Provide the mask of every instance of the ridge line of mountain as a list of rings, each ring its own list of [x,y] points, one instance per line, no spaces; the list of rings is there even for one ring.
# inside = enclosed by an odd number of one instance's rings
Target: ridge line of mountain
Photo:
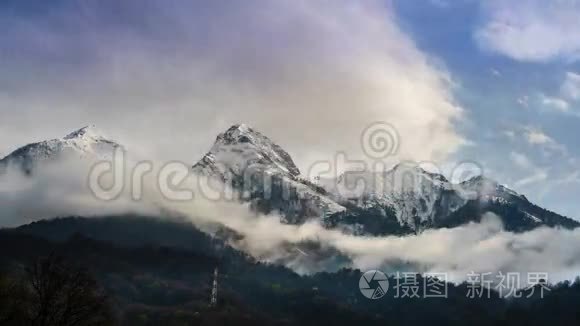
[[[580,226],[579,222],[544,209],[528,201],[526,197],[484,176],[475,176],[455,186],[441,174],[429,172],[418,165],[397,164],[391,169],[382,173],[367,172],[361,178],[382,176],[380,188],[365,187],[362,193],[347,193],[351,187],[348,171],[343,174],[330,186],[322,186],[304,178],[291,157],[286,151],[266,136],[245,124],[235,124],[217,136],[209,151],[197,162],[191,166],[193,172],[216,178],[245,194],[244,201],[250,202],[252,209],[264,213],[280,213],[283,223],[301,224],[311,219],[319,219],[326,225],[357,234],[382,234],[419,232],[427,228],[450,227],[478,220],[485,211],[495,212],[509,229],[516,231],[525,231],[542,225],[570,227]],[[29,173],[44,160],[67,152],[82,157],[93,155],[101,156],[121,145],[102,136],[94,126],[87,126],[68,134],[62,138],[29,144],[18,149],[0,160],[0,164],[15,162],[22,165],[25,172]]]

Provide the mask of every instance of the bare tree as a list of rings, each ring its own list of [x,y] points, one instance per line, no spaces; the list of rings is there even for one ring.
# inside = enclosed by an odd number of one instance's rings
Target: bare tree
[[[93,277],[84,269],[78,268],[64,263],[63,259],[52,256],[37,260],[27,271],[27,281],[31,290],[31,296],[28,308],[28,314],[33,325],[46,326],[108,325],[112,323],[112,315],[110,311],[106,294],[101,290]]]
[[[18,320],[22,320],[23,313],[22,308],[24,305],[25,292],[21,284],[14,279],[14,278],[7,275],[0,274],[0,325],[8,325],[13,323]]]

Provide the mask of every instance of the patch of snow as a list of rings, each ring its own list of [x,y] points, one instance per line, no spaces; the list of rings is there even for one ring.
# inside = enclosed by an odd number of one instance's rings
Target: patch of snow
[[[525,216],[530,219],[536,223],[542,223],[542,220],[539,218],[527,212],[524,212]]]
[[[70,133],[61,139],[54,139],[26,145],[16,150],[1,160],[0,162],[5,163],[23,164],[29,168],[34,165],[45,160],[54,159],[63,156],[85,158],[108,159],[112,157],[114,150],[120,145],[106,138],[99,133],[94,126],[88,126]]]

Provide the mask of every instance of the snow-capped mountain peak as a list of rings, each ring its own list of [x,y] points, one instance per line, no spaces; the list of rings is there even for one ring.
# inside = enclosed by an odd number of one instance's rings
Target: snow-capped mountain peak
[[[319,216],[344,210],[344,208],[325,195],[322,190],[301,177],[299,170],[288,153],[263,134],[244,124],[236,124],[218,135],[215,142],[208,153],[197,163],[193,167],[194,172],[203,175],[214,177],[238,190],[244,194],[245,199],[260,207],[266,212],[275,211],[281,212],[287,222],[295,223],[311,217]]]
[[[505,185],[500,184],[494,180],[480,175],[469,179],[463,182],[457,187],[464,197],[471,199],[477,198],[486,200],[493,199],[505,202],[509,202],[514,200],[519,200],[528,201],[525,196],[516,192]]]
[[[282,172],[294,178],[299,176],[300,172],[288,153],[270,139],[259,132],[244,124],[237,124],[232,126],[224,132],[218,135],[214,144],[208,153],[194,166],[194,170],[204,173],[220,171],[225,180],[230,179],[231,175],[242,175],[246,169],[259,167],[263,169],[267,169],[273,172]]]
[[[419,164],[407,162],[403,162],[397,164],[390,170],[386,172],[387,174],[410,175],[414,175],[418,177],[420,176],[426,178],[444,183],[448,182],[447,178],[443,174],[428,171],[419,165]]]
[[[539,225],[554,225],[568,227],[574,227],[580,224],[570,219],[545,210],[529,202],[525,196],[496,181],[480,175],[457,184],[449,182],[443,175],[429,172],[414,164],[400,164],[385,172],[347,172],[340,177],[333,186],[325,188],[333,194],[336,201],[343,204],[347,201],[368,212],[390,211],[399,224],[416,232],[429,227],[452,227],[468,221],[476,221],[486,211],[494,212],[501,218],[507,229],[516,231],[529,229]],[[372,223],[366,225],[372,229]]]
[[[63,140],[82,139],[86,140],[99,141],[106,140],[106,138],[101,131],[97,129],[95,125],[89,125],[84,127],[70,133],[63,138]]]
[[[419,232],[427,228],[452,227],[478,220],[487,210],[501,217],[508,231],[528,230],[541,225],[572,228],[580,226],[578,222],[541,208],[528,201],[526,197],[509,188],[483,176],[478,176],[458,184],[452,184],[441,174],[430,172],[420,165],[404,162],[387,171],[358,171],[346,172],[337,179],[325,180],[324,187],[304,179],[288,153],[266,136],[244,124],[236,124],[218,135],[209,152],[193,167],[193,171],[216,179],[229,186],[239,195],[239,200],[247,202],[258,211],[266,213],[279,213],[284,222],[298,224],[314,218],[320,218],[327,227],[339,227],[357,234],[405,234],[409,232]],[[120,145],[104,136],[95,126],[87,126],[70,133],[61,138],[34,143],[22,147],[0,160],[0,174],[10,165],[19,167],[28,174],[48,161],[63,157],[78,159],[107,159]],[[364,188],[357,187],[361,180]]]
[[[29,144],[17,149],[4,158],[0,160],[0,165],[4,166],[9,165],[16,165],[21,167],[26,173],[30,173],[36,165],[44,161],[65,157],[71,157],[101,159],[108,159],[112,157],[114,149],[121,146],[117,143],[108,139],[93,126],[87,126],[70,133],[62,138],[48,140]]]
[[[447,179],[441,174],[429,172],[416,164],[408,163],[400,163],[386,171],[348,171],[339,176],[335,184],[330,183],[326,185],[327,190],[334,192],[338,191],[342,194],[348,197],[355,197],[360,196],[376,198],[382,197],[386,194],[397,193],[409,193],[413,192],[422,193],[426,191],[431,191],[433,188],[450,189],[451,185]]]
[[[335,195],[335,199],[340,203],[347,201],[355,204],[362,209],[370,209],[375,207],[392,209],[399,224],[408,226],[412,229],[417,230],[441,216],[446,216],[456,210],[464,204],[465,200],[454,192],[452,184],[441,174],[429,172],[416,163],[403,162],[386,171],[346,172],[338,178],[335,185],[327,190]]]

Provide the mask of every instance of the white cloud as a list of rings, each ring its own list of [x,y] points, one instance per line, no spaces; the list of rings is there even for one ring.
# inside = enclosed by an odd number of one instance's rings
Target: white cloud
[[[527,140],[530,144],[535,145],[546,145],[555,143],[555,141],[550,137],[540,130],[532,127],[527,127],[525,135]]]
[[[560,59],[568,61],[574,61],[580,58],[580,11],[580,0],[554,0],[550,1],[538,0],[505,1],[500,0],[481,1],[483,24],[475,31],[474,36],[475,40],[482,49],[497,53],[522,61],[537,61],[541,62]]]
[[[561,93],[566,97],[572,100],[580,100],[580,74],[572,72],[566,72],[566,78],[561,87]]]
[[[570,105],[566,100],[556,97],[547,96],[543,94],[540,94],[539,96],[542,104],[549,109],[564,113],[569,112],[570,108]]]
[[[519,167],[521,168],[528,169],[535,167],[534,166],[530,159],[524,154],[517,152],[511,152],[510,155],[511,160]]]
[[[573,171],[566,174],[561,178],[557,180],[556,181],[557,184],[565,184],[580,183],[580,171]]]
[[[536,127],[530,126],[525,126],[520,129],[521,134],[523,138],[529,145],[536,146],[543,150],[547,154],[552,153],[556,153],[564,155],[567,155],[568,151],[564,145],[559,143],[551,137],[545,133],[542,129]]]
[[[514,184],[515,187],[524,187],[528,185],[544,181],[549,177],[546,171],[536,166],[528,156],[522,153],[516,152],[510,152],[510,158],[514,164],[518,167],[518,171],[524,172],[526,176],[517,180]]]
[[[546,171],[540,170],[533,174],[525,177],[519,180],[514,183],[514,186],[519,187],[523,187],[540,182],[546,181],[548,177],[548,175]]]
[[[79,126],[94,123],[130,148],[145,145],[160,156],[193,163],[208,149],[217,133],[235,123],[245,122],[267,135],[289,151],[302,169],[315,160],[331,158],[337,150],[347,151],[352,158],[363,158],[359,137],[364,128],[374,121],[387,121],[397,128],[400,135],[400,159],[441,161],[466,142],[455,128],[455,121],[462,118],[463,111],[454,101],[450,77],[444,68],[435,65],[397,25],[392,11],[380,1],[271,1],[251,0],[199,5],[197,1],[155,2],[133,8],[129,3],[122,13],[139,13],[115,26],[107,21],[110,2],[91,2],[83,12],[91,15],[79,25],[79,14],[72,9],[33,21],[21,17],[0,21],[3,37],[15,39],[15,48],[39,50],[36,54],[19,58],[19,73],[13,76],[3,75],[10,87],[0,95],[0,151],[35,140],[58,136]],[[56,67],[41,56],[48,48],[52,57],[74,56],[70,61],[80,63]],[[34,74],[34,79],[25,78],[29,69],[54,69],[56,73]],[[144,26],[132,26],[136,22],[143,22]],[[10,65],[3,60],[0,67]]]
[[[554,96],[552,96],[541,93],[537,94],[537,100],[540,105],[542,110],[552,112],[561,113],[573,116],[580,117],[580,113],[575,109],[576,101],[580,99],[580,75],[572,72],[567,72],[565,78],[560,87],[559,94]]]
[[[517,100],[518,104],[526,108],[530,107],[529,106],[529,96],[525,95],[520,97]]]
[[[64,216],[74,215],[93,216],[133,214],[144,214],[148,216],[159,216],[161,211],[178,213],[203,230],[210,232],[215,231],[215,225],[223,225],[237,233],[231,244],[263,261],[282,263],[299,272],[306,273],[340,267],[321,264],[315,259],[300,254],[295,248],[306,241],[320,244],[320,248],[329,252],[338,252],[351,259],[353,267],[363,269],[377,269],[392,270],[402,262],[409,263],[414,272],[448,272],[452,281],[464,281],[469,272],[492,272],[505,271],[525,273],[535,271],[549,272],[551,281],[575,278],[580,267],[580,229],[568,230],[542,228],[521,234],[503,231],[501,225],[495,216],[488,214],[481,224],[470,224],[451,229],[428,230],[418,235],[375,237],[354,236],[335,230],[329,230],[313,220],[302,225],[292,225],[281,223],[278,216],[261,216],[249,211],[247,206],[236,203],[207,200],[201,195],[190,201],[178,201],[166,199],[160,192],[153,173],[143,179],[143,198],[139,201],[132,200],[129,187],[114,201],[104,202],[96,199],[86,186],[86,174],[90,164],[77,165],[80,161],[72,161],[65,164],[59,164],[36,173],[31,179],[11,174],[0,176],[0,199],[3,209],[0,213],[0,227],[19,225],[55,215]],[[188,179],[184,185],[187,189],[194,180]],[[132,177],[127,172],[127,182]]]
[[[517,133],[513,130],[505,130],[501,132],[503,133],[502,134],[511,140],[513,140],[515,138],[516,134]]]

